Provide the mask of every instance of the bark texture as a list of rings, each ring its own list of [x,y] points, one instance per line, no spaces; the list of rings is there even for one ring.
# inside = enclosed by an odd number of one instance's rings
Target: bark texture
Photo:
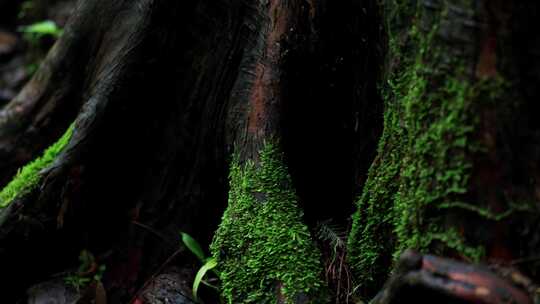
[[[374,303],[391,303],[418,290],[433,291],[428,298],[502,304],[501,296],[488,297],[453,287],[466,285],[479,292],[501,290],[517,303],[527,303],[536,285],[519,286],[496,271],[410,252],[397,264],[399,255],[408,248],[471,262],[495,263],[538,280],[538,197],[539,125],[535,121],[539,74],[538,35],[533,34],[540,6],[534,2],[475,1],[267,0],[204,0],[190,1],[122,0],[114,1],[80,0],[63,33],[33,78],[12,101],[0,110],[0,184],[6,185],[0,193],[0,270],[14,285],[1,296],[10,303],[23,298],[36,299],[45,285],[79,299],[116,303],[193,302],[189,288],[201,263],[180,243],[180,232],[187,232],[211,250],[203,252],[218,262],[219,295],[203,289],[202,299],[214,303],[295,303],[352,303],[375,296],[396,264],[396,272]],[[77,294],[68,283],[95,277]],[[360,196],[350,228],[354,196]],[[470,280],[462,278],[471,273],[477,276]],[[15,170],[26,163],[18,175]]]
[[[377,129],[362,129],[361,116],[367,116],[365,96],[376,96],[374,80],[366,81],[365,71],[375,70],[374,51],[367,49],[368,31],[363,31],[361,18],[350,9],[362,10],[362,1],[349,1],[339,5],[322,1],[228,1],[222,0],[179,3],[151,1],[81,1],[61,37],[33,79],[15,100],[3,109],[7,147],[24,148],[17,138],[28,138],[25,128],[36,128],[44,144],[29,147],[33,148],[20,163],[36,157],[44,147],[53,143],[52,162],[40,162],[16,177],[7,188],[16,190],[21,185],[25,191],[10,193],[1,210],[1,264],[5,277],[24,271],[34,275],[18,279],[16,287],[5,295],[7,299],[17,299],[27,287],[56,273],[76,268],[81,249],[91,252],[98,264],[107,266],[101,281],[111,302],[141,301],[148,296],[148,279],[156,280],[155,272],[179,273],[166,266],[180,265],[183,280],[190,281],[198,263],[180,247],[178,231],[188,232],[204,244],[209,244],[229,199],[230,203],[213,245],[213,254],[234,269],[251,268],[249,252],[226,252],[245,244],[234,231],[243,227],[256,227],[252,242],[279,250],[269,254],[278,264],[255,265],[257,276],[250,274],[252,282],[243,286],[241,275],[225,273],[228,266],[219,269],[224,299],[231,301],[277,301],[285,303],[325,302],[322,261],[312,230],[318,221],[327,218],[319,200],[310,195],[297,196],[294,184],[300,184],[305,195],[312,181],[310,163],[296,165],[292,177],[283,151],[294,151],[298,140],[309,127],[302,126],[305,112],[309,114],[308,124],[349,150],[337,169],[326,163],[319,175],[328,180],[324,173],[344,174],[326,190],[321,190],[329,198],[333,189],[345,190],[339,204],[348,209],[335,211],[340,222],[346,222],[355,185],[366,165],[353,151],[358,151],[368,160],[373,152],[363,143],[353,143],[355,138],[367,137],[374,143]],[[238,192],[250,200],[254,209],[245,214],[245,222],[227,221],[237,203],[233,196]],[[312,153],[313,161],[321,157],[330,162],[325,149]],[[58,115],[62,118],[47,120],[50,125],[35,126],[41,119]],[[331,98],[339,98],[346,110],[333,107]],[[62,140],[56,141],[74,118],[73,127]],[[237,184],[241,175],[247,176],[251,185]],[[11,159],[16,150],[6,150],[6,159]],[[278,233],[279,229],[292,229],[292,234]],[[304,207],[310,212],[308,220],[302,216]],[[261,257],[262,252],[254,250],[253,258]],[[243,253],[248,259],[234,260]],[[233,293],[230,286],[243,287]],[[315,142],[318,133],[308,135]],[[351,43],[349,35],[360,38]],[[317,143],[305,141],[316,149]]]
[[[516,4],[488,1],[419,1],[415,2],[385,1],[383,6],[388,46],[384,94],[385,103],[384,128],[376,158],[370,170],[368,180],[359,201],[349,242],[350,260],[367,293],[373,293],[381,279],[387,275],[394,261],[406,247],[468,261],[512,264],[518,259],[535,255],[538,244],[529,233],[537,229],[538,213],[535,172],[533,163],[537,163],[538,129],[528,116],[536,107],[537,91],[522,90],[528,81],[539,75],[521,64],[523,56],[532,67],[538,63],[538,57],[529,53],[534,47],[529,44],[534,34],[527,29],[538,21],[528,15],[539,9],[531,2]],[[520,269],[533,276],[537,275],[531,263]],[[529,46],[518,49],[524,42]]]

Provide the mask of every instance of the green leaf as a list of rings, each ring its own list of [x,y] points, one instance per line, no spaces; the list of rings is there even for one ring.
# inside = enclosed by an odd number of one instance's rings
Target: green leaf
[[[206,262],[199,270],[196,275],[193,285],[193,295],[195,299],[196,301],[197,299],[197,294],[199,286],[206,273],[217,266],[217,260],[214,258],[209,258]]]
[[[49,35],[56,37],[59,37],[62,32],[62,30],[58,27],[54,21],[49,20],[45,20],[45,21],[38,22],[27,26],[24,26],[20,27],[20,31],[26,33],[31,33],[36,34],[40,36]]]
[[[186,247],[198,258],[203,262],[205,262],[205,255],[199,243],[192,237],[188,234],[183,232],[181,232],[182,240]]]

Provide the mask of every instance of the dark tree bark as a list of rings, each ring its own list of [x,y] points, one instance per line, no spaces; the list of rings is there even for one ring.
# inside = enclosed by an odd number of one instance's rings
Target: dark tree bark
[[[75,303],[95,302],[124,303],[193,303],[190,287],[200,263],[180,242],[180,231],[187,232],[202,243],[217,264],[219,296],[203,289],[202,300],[213,303],[287,303],[360,303],[381,289],[398,255],[408,247],[462,260],[521,265],[528,276],[537,279],[534,255],[537,246],[538,205],[536,201],[537,129],[533,121],[537,56],[531,27],[538,4],[509,4],[481,1],[426,1],[294,0],[110,1],[80,0],[63,33],[35,75],[15,99],[0,110],[0,182],[4,188],[0,194],[0,270],[13,286],[1,296],[8,302],[23,301],[26,292],[30,302],[46,293],[49,298],[68,293]],[[518,303],[527,303],[535,285],[517,287],[498,273],[429,256],[416,255],[402,262],[375,301],[391,303],[410,288],[437,290],[432,299],[455,298],[473,303],[479,299],[452,290],[453,284],[472,284],[481,291],[502,287]],[[98,276],[76,292],[65,279]],[[459,280],[454,274],[477,273],[482,280]],[[351,229],[350,220],[356,195],[361,195]],[[88,265],[77,271],[81,250]],[[36,159],[16,176],[16,169],[32,160]],[[440,277],[448,278],[448,284],[437,284]],[[485,303],[503,303],[488,297]]]
[[[537,35],[530,30],[537,25],[538,5],[532,2],[512,3],[497,1],[384,1],[387,48],[385,75],[385,125],[378,152],[359,201],[349,242],[349,258],[366,294],[375,294],[403,249],[410,248],[469,261],[516,267],[536,280],[538,243],[534,235],[538,229],[538,215],[536,167],[538,160],[538,128],[533,117],[536,113],[538,92],[532,84],[538,79]]]
[[[193,271],[197,264],[188,252],[180,251],[179,231],[186,231],[205,244],[210,243],[226,205],[228,188],[237,187],[227,181],[228,167],[236,156],[238,166],[262,167],[261,154],[271,144],[271,160],[278,162],[281,183],[276,190],[289,198],[285,206],[271,192],[253,193],[257,206],[268,199],[278,207],[288,207],[282,212],[288,221],[277,223],[276,228],[298,227],[298,242],[273,255],[283,263],[289,255],[313,273],[303,273],[292,264],[281,276],[274,276],[281,265],[262,266],[259,279],[266,282],[261,290],[246,288],[245,293],[233,293],[234,301],[245,301],[259,292],[260,299],[301,302],[326,301],[322,263],[313,230],[319,221],[333,217],[344,225],[352,209],[352,196],[374,150],[367,147],[376,141],[377,128],[361,128],[379,119],[367,114],[381,108],[368,106],[367,96],[376,98],[375,80],[367,77],[370,71],[376,72],[375,51],[366,47],[377,27],[361,18],[364,5],[356,0],[341,4],[303,1],[201,1],[184,3],[144,1],[81,1],[64,33],[35,76],[15,100],[4,108],[6,147],[5,176],[9,177],[20,163],[39,155],[39,151],[59,137],[79,109],[69,141],[51,164],[39,173],[39,183],[15,198],[2,210],[1,257],[4,276],[9,277],[21,272],[33,274],[17,280],[15,287],[4,296],[14,300],[28,287],[55,274],[77,266],[77,258],[81,249],[89,250],[107,269],[102,280],[111,303],[124,302],[144,294],[138,291],[175,251],[175,257],[169,264]],[[324,199],[329,199],[334,189],[340,192],[337,204],[343,208],[327,215],[322,200],[312,195],[310,188],[327,184],[328,189],[319,189]],[[226,251],[225,244],[238,240],[224,227],[219,241],[214,242],[215,254]],[[344,151],[319,146],[319,140],[328,141]],[[291,171],[287,169],[283,151],[291,151]],[[309,161],[303,160],[297,149],[310,153]],[[305,256],[297,256],[297,248],[304,248]],[[235,261],[233,252],[222,261]],[[301,188],[299,199],[292,181]],[[291,236],[285,236],[271,241],[287,241]],[[331,106],[337,97],[342,107]],[[224,279],[223,286],[238,284]],[[314,170],[315,161],[320,163],[320,170]],[[238,268],[246,267],[238,260]]]

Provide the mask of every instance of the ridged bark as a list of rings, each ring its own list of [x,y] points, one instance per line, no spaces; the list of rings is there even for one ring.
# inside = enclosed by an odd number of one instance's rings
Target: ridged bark
[[[179,289],[190,285],[200,264],[180,243],[179,231],[186,232],[207,246],[214,237],[213,254],[221,260],[219,268],[223,298],[230,301],[326,302],[326,296],[347,297],[346,292],[326,293],[322,255],[315,229],[317,222],[333,217],[344,227],[352,207],[350,199],[373,153],[369,143],[354,140],[366,137],[373,144],[379,128],[362,128],[380,120],[369,115],[381,107],[371,107],[369,97],[376,99],[375,84],[367,75],[376,67],[375,51],[367,47],[375,26],[362,18],[363,1],[352,0],[341,3],[325,1],[248,1],[232,0],[184,1],[94,1],[80,1],[62,36],[24,91],[0,112],[0,132],[15,149],[32,148],[16,163],[2,162],[6,167],[6,202],[0,202],[0,207],[0,260],[3,276],[12,277],[14,286],[3,295],[7,302],[19,298],[32,283],[53,280],[48,286],[65,285],[62,278],[51,277],[57,273],[101,278],[101,284],[90,284],[91,294],[104,289],[110,302],[145,301],[157,296],[151,289],[170,277],[181,281],[173,285]],[[252,241],[265,249],[236,250],[245,232],[257,232]],[[92,257],[90,271],[76,272],[81,251]],[[335,190],[344,190],[331,213],[323,207]],[[295,148],[308,150],[319,146],[318,139],[333,143],[304,157]],[[228,216],[249,205],[243,222],[232,221]],[[308,193],[313,183],[324,185],[322,198]],[[247,268],[255,271],[248,284],[242,280]],[[11,183],[7,183],[17,167],[27,165]],[[202,298],[217,302],[217,296],[203,290]],[[268,250],[275,264],[260,262]],[[309,159],[324,162],[317,171]],[[5,158],[11,160],[15,150],[6,151]],[[28,147],[19,142],[22,137],[29,139]],[[181,290],[187,302],[191,291]],[[29,129],[37,129],[33,137],[27,137]],[[275,233],[290,228],[292,234]],[[73,123],[68,136],[60,137]],[[333,107],[335,97],[342,107]],[[43,288],[31,288],[33,294]],[[219,220],[227,208],[222,224]],[[40,144],[31,144],[38,137]],[[38,158],[47,149],[46,157]],[[98,273],[99,266],[107,269]],[[22,277],[14,274],[31,273]]]
[[[537,39],[530,27],[539,21],[532,17],[539,7],[531,2],[517,4],[497,1],[383,1],[381,8],[384,12],[387,42],[386,64],[382,89],[385,101],[384,128],[377,155],[360,198],[349,242],[349,259],[367,294],[375,292],[379,282],[387,276],[396,258],[407,248],[477,262],[512,264],[516,260],[532,256],[539,246],[530,233],[537,229],[538,207],[536,196],[537,180],[535,170],[538,158],[538,126],[532,122],[531,111],[538,109],[536,101],[539,95],[536,89],[522,89],[533,79],[538,79],[539,73],[522,63],[525,57],[530,66],[538,65],[539,59],[528,39]],[[529,263],[521,269],[534,277]]]

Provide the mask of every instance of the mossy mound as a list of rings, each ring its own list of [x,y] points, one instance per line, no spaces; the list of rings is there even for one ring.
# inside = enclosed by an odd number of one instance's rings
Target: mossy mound
[[[302,213],[297,204],[297,198],[291,184],[291,180],[277,144],[266,143],[260,154],[260,164],[256,165],[252,162],[241,164],[238,157],[234,158],[230,171],[230,180],[229,203],[211,247],[212,254],[217,260],[222,294],[227,303],[275,303],[280,297],[286,303],[298,303],[305,299],[310,299],[309,303],[324,302],[322,296],[323,283],[321,279],[322,271],[319,252],[313,242],[307,227],[302,222]]]

